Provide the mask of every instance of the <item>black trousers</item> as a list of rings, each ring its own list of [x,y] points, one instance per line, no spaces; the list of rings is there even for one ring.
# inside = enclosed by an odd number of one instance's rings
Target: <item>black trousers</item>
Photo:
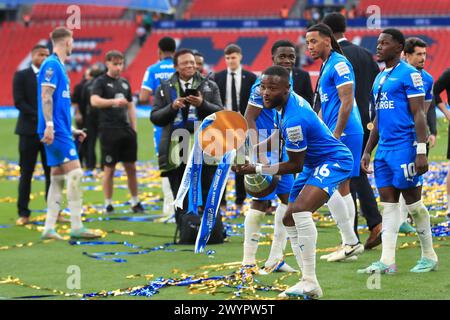
[[[372,189],[366,174],[360,171],[360,176],[352,178],[350,184],[350,189],[353,199],[355,203],[356,212],[358,212],[356,201],[357,196],[361,205],[361,212],[366,219],[370,231],[377,225],[382,222],[382,218],[380,213],[378,209],[377,203]],[[358,220],[358,214],[355,214],[355,223],[354,223],[356,235],[359,237],[357,232]]]
[[[47,195],[50,184],[50,169],[47,165],[46,156],[44,146],[40,141],[38,135],[29,136],[27,135],[19,135],[19,155],[20,175],[18,191],[18,201],[17,203],[19,216],[24,217],[29,217],[31,212],[28,206],[29,206],[31,187],[31,183],[38,155],[40,153],[45,176],[46,199],[47,199]]]
[[[99,134],[99,133],[97,116],[87,117],[86,122],[87,136],[85,141],[81,144],[81,148],[85,147],[84,148],[85,156],[84,154],[85,161],[84,165],[88,170],[92,170],[96,168],[97,161],[96,150],[96,144]]]
[[[203,164],[201,181],[202,187],[202,200],[204,205],[206,203],[211,183],[212,183],[217,166],[207,165]],[[182,163],[177,169],[170,171],[164,173],[164,176],[168,177],[174,198],[176,198],[182,179],[183,175],[186,165]],[[187,212],[188,204],[188,197],[187,194],[182,205],[184,209],[176,208],[175,215],[177,224],[179,218],[182,214]]]

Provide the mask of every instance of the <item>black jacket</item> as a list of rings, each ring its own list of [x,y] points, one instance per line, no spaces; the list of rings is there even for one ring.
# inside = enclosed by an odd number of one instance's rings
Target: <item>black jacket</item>
[[[179,77],[177,71],[166,81],[162,80],[160,85],[155,92],[154,103],[150,116],[150,121],[157,126],[163,127],[159,145],[158,160],[160,169],[166,169],[169,163],[169,153],[172,131],[173,133],[173,122],[177,116],[178,110],[172,109],[173,97],[178,97],[176,91],[175,85],[179,82]],[[198,88],[203,97],[203,104],[197,110],[197,114],[200,121],[212,113],[223,110],[222,104],[218,87],[214,81],[205,79],[197,72],[194,77],[194,81],[200,84]]]
[[[19,135],[37,135],[37,129],[38,116],[37,109],[37,76],[34,72],[31,66],[29,68],[16,72],[13,81],[13,95],[15,107],[19,110],[19,117],[16,126],[15,133]]]
[[[305,99],[312,107],[313,101],[313,97],[314,93],[312,87],[311,80],[308,72],[301,69],[295,68],[292,70],[293,86],[293,91]]]
[[[344,53],[345,57],[349,60],[353,67],[355,78],[355,97],[361,117],[362,124],[364,131],[364,147],[370,133],[366,125],[370,122],[369,109],[370,98],[373,82],[380,71],[378,65],[374,60],[370,51],[362,47],[356,45],[347,40],[339,42],[339,43]]]
[[[253,85],[257,78],[255,74],[246,70],[242,69],[241,78],[241,85],[239,105],[239,110],[243,116],[245,113],[249,97],[250,97],[251,89]],[[214,80],[218,86],[220,91],[221,100],[225,105],[227,82],[227,69],[219,72],[214,75]]]

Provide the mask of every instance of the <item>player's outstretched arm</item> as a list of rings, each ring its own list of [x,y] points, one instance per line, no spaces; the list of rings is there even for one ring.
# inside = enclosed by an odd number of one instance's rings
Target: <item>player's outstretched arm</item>
[[[301,172],[303,168],[305,153],[306,151],[295,152],[291,151],[287,151],[289,160],[284,162],[278,163],[272,165],[252,164],[247,164],[234,167],[233,166],[233,170],[238,174],[253,174],[257,173],[267,175],[274,175],[293,174]]]
[[[44,132],[44,135],[41,141],[47,144],[52,144],[54,139],[54,135],[53,112],[53,95],[55,88],[51,86],[42,86],[41,96],[42,102],[42,110],[46,125],[46,128]]]
[[[426,129],[427,127],[426,120],[423,108],[424,104],[424,98],[425,97],[421,96],[414,97],[408,98],[410,109],[412,114],[413,114],[415,126],[417,143],[417,154],[415,162],[415,168],[418,175],[421,175],[428,171],[428,165],[426,155],[426,140],[427,142]]]
[[[341,103],[339,111],[338,118],[335,130],[333,134],[339,140],[346,126],[352,110],[353,106],[354,96],[353,83],[349,83],[338,87],[338,93]]]
[[[378,116],[375,116],[375,118],[373,122],[374,125],[372,130],[371,130],[369,138],[365,148],[360,162],[362,171],[367,174],[371,174],[372,170],[369,169],[371,154],[373,150],[376,146],[378,142],[379,138],[378,127]]]

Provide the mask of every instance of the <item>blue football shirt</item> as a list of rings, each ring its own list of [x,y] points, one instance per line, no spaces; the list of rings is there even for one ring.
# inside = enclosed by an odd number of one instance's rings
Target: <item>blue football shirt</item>
[[[252,87],[248,103],[249,104],[258,108],[261,108],[262,110],[260,114],[256,120],[256,125],[258,130],[259,142],[266,140],[272,133],[275,128],[274,123],[275,109],[270,109],[264,108],[262,96],[260,90],[261,77],[258,77]],[[291,89],[292,93],[293,84],[292,75],[290,79]]]
[[[425,95],[425,102],[430,102],[433,98],[433,96],[432,92],[434,80],[433,77],[425,70],[423,69],[419,71],[422,77],[424,87]]]
[[[311,168],[317,167],[326,160],[340,159],[345,158],[351,158],[352,155],[348,148],[340,141],[335,138],[330,130],[312,109],[307,101],[295,93],[291,91],[287,104],[282,112],[275,111],[275,122],[280,131],[285,143],[285,147],[287,151],[297,152],[306,151],[304,166]]]
[[[337,124],[339,112],[341,104],[341,100],[339,99],[338,88],[347,84],[353,83],[353,92],[355,89],[355,78],[352,65],[344,56],[334,51],[332,51],[329,58],[324,64],[318,87],[320,96],[322,115],[323,121],[333,133]],[[363,129],[359,112],[355,98],[353,101],[353,107],[344,130],[343,134],[347,135],[354,134],[363,134]]]
[[[175,71],[173,59],[169,57],[159,61],[159,62],[148,67],[144,75],[143,81],[141,87],[150,90],[154,93],[159,85],[161,80],[166,80],[170,78]]]
[[[56,54],[52,54],[44,61],[39,71],[38,78],[38,126],[37,133],[41,136],[43,135],[46,127],[46,123],[42,108],[42,99],[41,94],[43,86],[48,86],[54,88],[53,99],[53,114],[54,132],[55,136],[65,136],[72,137],[71,129],[72,125],[71,114],[70,83],[65,67]]]
[[[378,149],[383,150],[396,150],[406,148],[412,146],[416,140],[415,127],[413,116],[410,110],[408,98],[420,96],[425,96],[423,80],[418,70],[404,61],[400,61],[399,64],[392,68],[388,68],[379,73],[374,82],[372,92],[372,101],[376,106],[379,136]],[[376,105],[378,92],[380,88],[382,84],[378,105]]]

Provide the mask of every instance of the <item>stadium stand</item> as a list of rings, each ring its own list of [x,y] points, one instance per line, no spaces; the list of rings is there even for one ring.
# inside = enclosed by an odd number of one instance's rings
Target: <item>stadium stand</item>
[[[382,10],[381,15],[398,16],[404,16],[427,15],[435,15],[446,16],[450,15],[450,0],[432,0],[428,1],[420,0],[397,0],[393,1],[379,0],[361,0],[359,6],[360,10],[365,12],[367,7],[373,5],[379,6]]]
[[[279,17],[281,8],[286,5],[289,10],[295,4],[296,0],[281,0],[277,1],[267,0],[216,0],[212,1],[208,0],[194,0],[188,10],[192,19],[193,18],[199,19],[202,18],[232,18],[253,17],[257,17],[261,18],[266,17]]]
[[[86,24],[79,30],[74,31],[75,42],[73,52],[68,63],[69,76],[70,78],[72,87],[79,82],[82,76],[84,68],[89,64],[95,63],[97,61],[103,61],[104,55],[107,51],[114,49],[121,50],[123,53],[130,45],[134,38],[136,28],[135,24],[129,21],[124,21],[112,20],[99,23]],[[21,65],[27,61],[31,47],[39,43],[47,43],[49,36],[55,25],[49,23],[45,23],[26,28],[19,24],[5,24],[0,31],[0,41],[10,44],[2,49],[2,59],[9,62],[0,64],[0,82],[9,84],[10,85],[0,87],[0,105],[13,105],[12,92],[12,80],[15,72]]]
[[[66,19],[67,15],[66,11],[68,7],[66,4],[35,4],[32,8],[31,15],[31,19],[35,21]],[[110,19],[118,19],[122,17],[125,11],[125,8],[115,7],[110,7],[90,5],[79,5],[82,15],[83,19],[97,19],[101,20]]]

